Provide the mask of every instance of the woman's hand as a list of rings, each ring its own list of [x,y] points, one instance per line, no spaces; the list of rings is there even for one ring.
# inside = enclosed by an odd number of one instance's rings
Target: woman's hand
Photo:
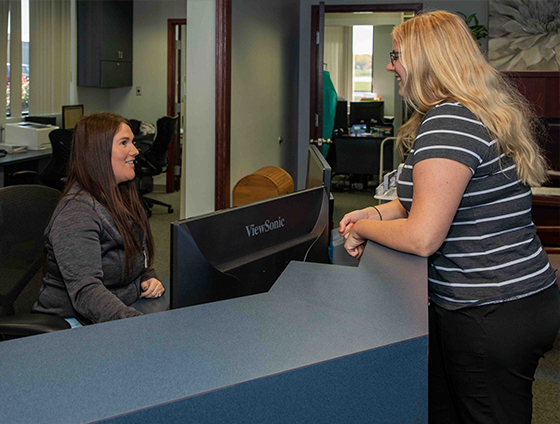
[[[340,222],[339,227],[339,232],[341,236],[347,238],[348,235],[352,228],[355,223],[362,219],[370,219],[371,217],[370,209],[374,209],[370,207],[371,208],[360,209],[362,210],[356,210],[345,215]]]
[[[162,296],[165,290],[161,282],[155,278],[151,278],[141,283],[141,287],[142,291],[141,298],[158,298]]]
[[[366,240],[360,237],[357,233],[354,227],[354,224],[350,224],[348,227],[348,230],[345,236],[346,240],[344,247],[347,251],[349,255],[355,258],[360,259],[364,251],[365,247]]]
[[[472,176],[472,170],[465,165],[450,159],[430,158],[415,164],[413,172],[414,188],[413,201],[408,218],[405,210],[398,199],[389,203],[377,207],[383,218],[382,222],[373,207],[347,214],[341,222],[340,231],[346,239],[345,249],[354,257],[360,257],[363,248],[358,247],[365,240],[370,240],[396,250],[428,258],[438,250],[448,233],[466,188]],[[357,219],[369,215],[369,219]]]

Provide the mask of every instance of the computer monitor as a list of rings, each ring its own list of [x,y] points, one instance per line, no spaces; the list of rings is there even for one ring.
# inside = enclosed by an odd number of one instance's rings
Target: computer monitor
[[[83,105],[70,105],[66,106],[62,106],[62,129],[74,129],[75,125],[84,114],[84,109]]]
[[[291,260],[328,263],[328,199],[324,187],[305,190],[189,219],[177,221],[171,224],[171,259],[170,304],[171,309],[267,292]]]
[[[384,115],[384,102],[380,101],[365,101],[363,102],[351,102],[350,107],[350,126],[356,124],[365,123],[369,128],[372,118],[376,124],[382,124]]]
[[[319,150],[317,146],[313,145],[309,145],[308,152],[308,159],[306,188],[310,188],[324,186],[326,189],[328,195],[330,192],[330,188],[332,171],[331,167]]]

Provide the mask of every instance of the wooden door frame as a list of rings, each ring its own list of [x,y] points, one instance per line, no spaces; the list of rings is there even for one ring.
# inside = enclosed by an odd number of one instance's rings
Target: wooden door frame
[[[219,210],[229,208],[231,203],[230,194],[231,185],[230,181],[231,159],[231,42],[232,0],[216,0],[216,50],[215,75],[216,81],[215,128],[215,210]]]
[[[315,34],[319,28],[319,5],[313,5],[311,13],[311,24],[310,85],[310,104],[309,127],[309,139],[318,139],[315,124],[315,114],[322,115],[322,105],[317,106],[317,98],[321,94],[317,92],[318,82],[318,51]],[[419,13],[423,8],[423,3],[410,3],[406,4],[357,4],[335,5],[325,5],[324,13],[342,13],[365,12],[411,12]],[[321,116],[318,121],[322,123]]]
[[[176,116],[175,105],[176,92],[175,90],[176,86],[175,82],[177,76],[175,70],[178,65],[180,74],[181,66],[181,54],[177,62],[175,56],[175,31],[177,26],[182,25],[186,25],[186,19],[168,19],[167,30],[167,55],[168,59],[167,76],[167,116]],[[180,188],[180,179],[175,179],[175,172],[176,166],[180,161],[181,154],[178,136],[179,132],[177,132],[175,137],[171,141],[170,146],[167,152],[168,161],[169,165],[166,174],[166,192],[170,193],[174,192]],[[178,125],[180,129],[180,118]]]

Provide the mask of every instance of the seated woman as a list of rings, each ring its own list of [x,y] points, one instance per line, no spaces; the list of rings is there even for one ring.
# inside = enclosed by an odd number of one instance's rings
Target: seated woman
[[[110,113],[95,113],[84,117],[76,124],[66,187],[45,231],[46,271],[38,299],[32,311],[57,315],[72,323],[75,319],[83,324],[95,323],[142,315],[130,305],[141,298],[157,298],[163,294],[164,288],[151,267],[154,254],[154,244],[147,216],[138,194],[135,182],[134,160],[139,153],[133,143],[133,135],[127,120],[120,116]]]

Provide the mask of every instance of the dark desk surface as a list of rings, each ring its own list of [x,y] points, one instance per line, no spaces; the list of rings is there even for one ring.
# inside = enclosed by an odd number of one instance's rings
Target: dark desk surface
[[[135,309],[145,314],[150,314],[164,311],[168,309],[170,302],[170,279],[166,278],[161,281],[165,289],[164,294],[159,298],[148,299],[144,298],[139,299],[139,300],[131,305]]]
[[[0,167],[13,164],[34,160],[40,159],[48,157],[52,155],[52,148],[41,150],[30,150],[23,153],[19,153],[9,154],[4,157],[0,158]]]
[[[341,134],[333,136],[333,141],[334,139],[347,138],[354,138],[373,139],[377,139],[381,141],[386,138],[388,137],[392,137],[392,135],[384,135],[380,133],[366,133],[359,135],[354,134],[350,133],[352,134]]]
[[[259,413],[264,416],[272,410],[257,400],[258,395],[280,400],[273,412],[284,418],[299,414],[298,398],[290,398],[290,393],[319,397],[313,414],[323,414],[322,422],[328,422],[330,414],[352,414],[377,405],[382,408],[393,402],[395,411],[412,408],[421,415],[413,422],[424,422],[425,400],[427,313],[427,271],[425,259],[400,253],[369,242],[359,267],[292,262],[268,293],[201,305],[0,343],[0,402],[2,406],[1,423],[78,423],[109,419],[113,422],[180,422],[195,421],[194,416],[219,412],[219,407],[199,403],[222,396],[230,407],[249,421],[255,421]],[[320,387],[333,392],[333,399],[340,399],[358,383],[351,379],[343,388],[327,382],[331,371],[347,373],[324,364],[344,364],[361,357],[367,362],[353,362],[354,378],[366,378],[356,393],[369,395],[332,408],[325,399],[315,395]],[[412,345],[420,346],[420,354],[406,350],[397,354],[401,361],[390,365],[395,347]],[[169,421],[160,412],[195,402],[194,409],[186,408]],[[271,381],[266,390],[253,391],[241,405],[235,396],[248,387],[258,388]],[[389,380],[379,380],[369,374],[372,369],[390,374]],[[398,396],[408,390],[419,390],[413,399]],[[380,399],[371,398],[369,390],[376,385]],[[154,414],[150,420],[134,414]],[[236,421],[230,414],[223,421]],[[392,372],[403,374],[397,381]],[[315,380],[306,379],[315,371]],[[310,381],[315,383],[315,388],[307,388]],[[386,356],[370,356],[387,352]]]
[[[6,156],[0,158],[0,188],[6,185],[5,172],[10,172],[4,169],[13,165],[19,167],[24,167],[31,166],[35,171],[40,172],[46,166],[52,153],[52,148],[41,150],[32,150],[22,153],[7,154]],[[28,164],[25,162],[31,162]],[[37,163],[30,163],[35,162]]]

